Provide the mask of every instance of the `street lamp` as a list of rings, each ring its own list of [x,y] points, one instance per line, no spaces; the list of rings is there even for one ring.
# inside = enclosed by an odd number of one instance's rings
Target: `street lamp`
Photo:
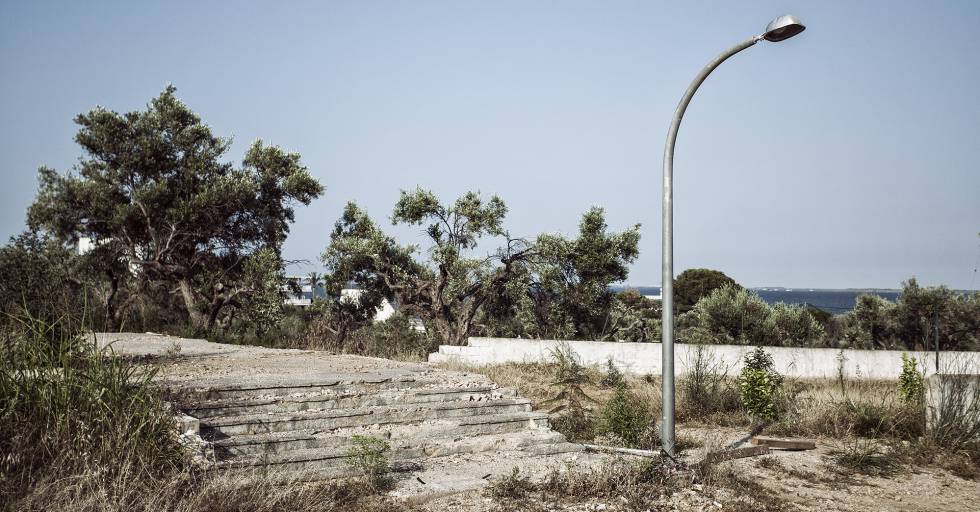
[[[771,42],[783,41],[802,32],[806,28],[799,19],[791,15],[785,15],[776,18],[769,23],[763,34],[752,37],[726,50],[705,66],[694,79],[684,94],[675,111],[666,142],[663,166],[663,204],[662,305],[662,371],[663,415],[661,428],[662,448],[673,457],[675,444],[674,406],[675,402],[674,378],[673,291],[673,243],[672,174],[674,147],[679,126],[687,107],[698,88],[712,71],[723,62],[732,56],[764,39]]]

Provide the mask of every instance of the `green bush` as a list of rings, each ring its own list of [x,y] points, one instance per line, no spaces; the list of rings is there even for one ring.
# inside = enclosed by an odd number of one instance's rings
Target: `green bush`
[[[735,285],[723,285],[699,300],[691,311],[678,318],[679,338],[690,342],[724,344],[751,344],[773,346],[789,345],[796,346],[811,346],[820,344],[825,332],[822,325],[817,321],[806,307],[781,304],[770,306],[758,296],[750,291]]]
[[[899,378],[899,396],[904,403],[911,405],[917,405],[923,403],[925,396],[925,384],[923,374],[918,371],[916,359],[903,353],[902,356],[902,371]]]
[[[601,411],[598,432],[603,435],[611,436],[625,446],[635,448],[651,448],[654,439],[653,416],[650,405],[628,390],[625,385],[619,385],[616,390],[614,395],[606,404]]]
[[[776,371],[772,356],[761,347],[757,347],[755,350],[746,355],[743,368],[737,381],[739,387],[742,404],[751,417],[761,421],[772,421],[777,419],[779,411],[777,406],[777,402],[782,386],[782,376]]]
[[[353,472],[364,475],[372,486],[377,489],[383,489],[389,487],[392,482],[389,476],[389,461],[385,453],[391,449],[388,443],[376,438],[365,436],[356,435],[352,437],[353,444],[347,453],[347,464]]]

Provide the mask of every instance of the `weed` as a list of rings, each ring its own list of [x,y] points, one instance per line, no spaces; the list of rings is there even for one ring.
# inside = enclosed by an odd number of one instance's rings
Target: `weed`
[[[581,388],[591,381],[577,354],[567,343],[562,343],[551,353],[555,363],[555,379],[551,385],[559,388],[557,395],[550,399],[544,401],[541,405],[553,405],[548,412],[554,414],[562,413],[554,419],[555,428],[571,440],[591,440],[594,436],[593,423],[587,403],[596,401]]]
[[[346,454],[348,467],[354,472],[364,475],[371,486],[376,489],[382,490],[387,488],[391,485],[392,481],[389,475],[389,461],[385,454],[390,448],[387,443],[377,438],[355,435],[352,439],[353,444]]]
[[[624,383],[624,377],[621,371],[614,364],[612,357],[607,358],[606,372],[603,378],[600,382],[601,385],[608,388],[616,388]]]
[[[653,424],[653,417],[649,405],[627,389],[622,383],[616,390],[615,394],[603,407],[599,424],[599,433],[612,436],[625,446],[635,448],[648,448],[652,446],[655,435]]]
[[[839,446],[832,450],[830,454],[833,460],[841,467],[851,471],[866,475],[888,477],[897,474],[901,468],[899,457],[894,452],[875,440],[859,438],[854,438],[840,444]]]
[[[681,408],[685,415],[702,418],[718,413],[729,413],[738,412],[741,407],[737,390],[732,386],[728,378],[728,367],[722,362],[717,360],[712,349],[705,345],[696,345],[688,365],[689,370],[680,381],[680,388]]]
[[[519,468],[515,466],[509,474],[493,481],[489,487],[490,494],[495,498],[502,499],[522,499],[534,488],[529,477],[525,475],[521,475]]]
[[[46,477],[67,477],[97,472],[107,479],[116,478],[123,467],[138,468],[143,476],[156,475],[179,468],[184,463],[184,454],[173,433],[173,418],[163,407],[159,392],[151,383],[155,369],[130,365],[112,355],[110,349],[99,349],[94,339],[74,332],[70,326],[52,324],[25,314],[14,331],[4,332],[0,350],[0,452],[5,454],[0,463],[0,491],[5,495],[16,495],[27,490],[30,484]]]

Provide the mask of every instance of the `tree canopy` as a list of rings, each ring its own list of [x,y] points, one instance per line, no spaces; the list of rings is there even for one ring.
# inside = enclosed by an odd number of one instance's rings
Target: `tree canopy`
[[[681,313],[690,311],[700,299],[707,296],[715,290],[727,285],[742,288],[734,280],[720,271],[702,268],[686,269],[674,279],[674,294],[675,309]]]
[[[28,213],[29,224],[66,241],[88,237],[142,278],[172,284],[194,325],[212,328],[225,306],[240,306],[238,299],[251,289],[243,281],[246,260],[261,249],[270,249],[278,260],[297,204],[308,204],[322,193],[323,188],[301,163],[299,155],[256,141],[249,147],[239,168],[223,160],[232,141],[214,135],[209,127],[175,96],[176,89],[170,85],[144,109],[122,114],[100,107],[75,117],[80,129],[74,139],[85,153],[74,171],[62,174],[43,166],[39,171],[40,190]]]

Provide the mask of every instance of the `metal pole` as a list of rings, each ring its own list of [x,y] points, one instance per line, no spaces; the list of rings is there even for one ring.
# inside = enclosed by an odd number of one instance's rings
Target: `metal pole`
[[[682,119],[687,107],[698,88],[712,71],[723,62],[737,53],[757,43],[764,36],[755,36],[728,49],[706,65],[694,79],[684,94],[675,111],[666,142],[663,166],[663,204],[662,305],[662,392],[663,396],[661,433],[662,449],[672,457],[675,453],[675,435],[674,412],[675,407],[673,331],[673,246],[672,229],[673,225],[672,206],[672,175],[673,155],[677,133]]]

